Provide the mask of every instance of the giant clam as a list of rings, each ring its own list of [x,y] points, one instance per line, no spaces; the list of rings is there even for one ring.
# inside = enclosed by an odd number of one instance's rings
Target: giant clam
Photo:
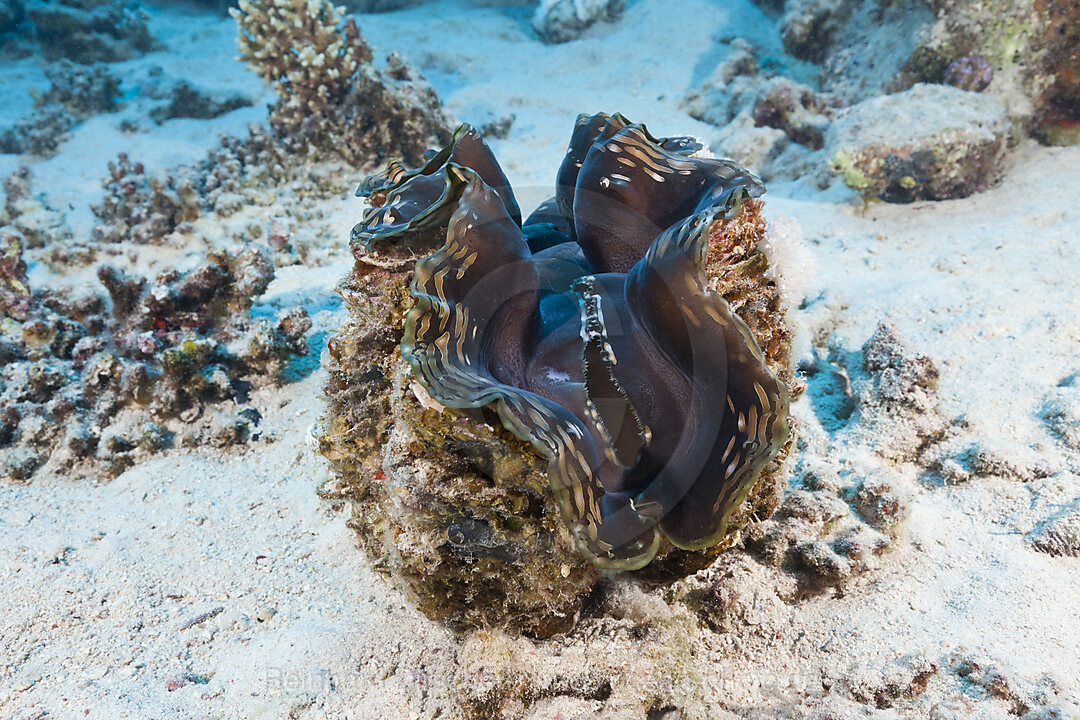
[[[686,137],[656,138],[618,114],[579,117],[553,195],[523,221],[515,193],[487,144],[473,128],[462,125],[447,146],[425,153],[419,168],[393,162],[357,190],[369,201],[352,235],[355,265],[340,287],[349,317],[328,343],[327,411],[317,430],[318,445],[334,471],[322,494],[350,502],[353,528],[374,569],[385,572],[423,613],[456,628],[499,627],[537,637],[565,632],[586,608],[584,600],[607,571],[630,571],[641,581],[667,583],[708,565],[751,519],[768,517],[778,504],[789,437],[786,388],[794,388],[785,311],[764,244],[760,181],[733,161],[708,158],[699,143]]]
[[[620,115],[580,116],[557,178],[556,195],[523,222],[511,187],[490,149],[474,129],[463,124],[445,149],[427,154],[425,164],[411,171],[396,163],[364,182],[359,191],[374,204],[352,233],[358,255],[416,265],[411,289],[415,304],[407,315],[401,352],[429,396],[447,409],[494,407],[503,425],[546,458],[551,489],[582,552],[601,569],[640,569],[654,558],[664,537],[675,547],[695,551],[724,538],[732,515],[749,492],[761,468],[773,458],[788,439],[787,388],[768,367],[748,327],[708,285],[704,265],[712,220],[737,213],[743,200],[765,191],[758,178],[730,160],[696,156],[699,146],[689,138],[657,138]]]

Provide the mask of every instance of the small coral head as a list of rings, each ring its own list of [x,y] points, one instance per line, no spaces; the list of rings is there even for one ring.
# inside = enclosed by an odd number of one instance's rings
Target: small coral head
[[[700,146],[691,138],[656,138],[621,115],[580,116],[558,177],[555,195],[522,223],[513,191],[488,148],[473,129],[463,125],[449,145],[411,172],[396,164],[363,184],[359,193],[377,200],[353,232],[356,255],[375,263],[402,263],[413,267],[412,295],[416,303],[407,315],[401,353],[430,396],[448,409],[494,408],[506,428],[547,458],[550,487],[581,550],[600,568],[637,569],[652,561],[664,538],[677,548],[698,549],[717,543],[728,533],[730,520],[765,466],[788,440],[787,389],[768,367],[748,328],[709,287],[704,268],[712,219],[736,212],[743,199],[765,191],[758,178],[730,160],[694,156]]]

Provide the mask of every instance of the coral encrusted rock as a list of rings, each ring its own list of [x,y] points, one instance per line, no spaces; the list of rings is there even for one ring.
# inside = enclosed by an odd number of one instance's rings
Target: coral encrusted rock
[[[937,200],[964,197],[987,187],[997,179],[1005,152],[1010,125],[1004,106],[992,97],[947,86],[919,84],[904,92],[879,97],[859,103],[841,112],[825,133],[825,150],[831,166],[849,186],[867,197],[877,197],[894,202],[909,202],[919,199]]]
[[[882,93],[902,91],[918,83],[945,84],[990,95],[1005,105],[1014,128],[1049,144],[1071,144],[1080,140],[1080,6],[1073,0],[1003,0],[999,2],[974,2],[966,0],[787,0],[778,26],[787,52],[820,65],[820,87],[852,104]]]
[[[723,128],[714,143],[724,154],[736,158],[767,180],[792,179],[811,174],[817,179],[824,179],[827,173],[815,152],[822,147],[825,131],[841,104],[839,98],[813,91],[810,87],[783,76],[771,76],[770,71],[760,66],[749,43],[738,38],[730,44],[727,56],[700,85],[688,92],[683,105],[691,116]]]
[[[615,21],[621,16],[625,8],[625,0],[542,0],[534,14],[532,22],[533,28],[545,43],[563,43],[576,39],[589,27],[599,21]]]
[[[274,87],[280,99],[271,109],[271,126],[283,137],[292,152],[334,154],[357,167],[385,157],[401,157],[415,163],[429,144],[445,142],[450,119],[441,110],[437,95],[424,79],[396,53],[389,54],[385,68],[374,67],[372,52],[352,18],[346,20],[341,10],[327,0],[240,0],[239,7],[229,11],[238,24],[240,56],[257,74]]]
[[[934,28],[926,33],[917,57],[924,59],[923,67],[931,69],[928,77],[918,78],[930,82],[969,83],[983,88],[1008,106],[1010,117],[1018,128],[1030,130],[1037,139],[1053,144],[1071,144],[1080,140],[1076,129],[1080,116],[1080,6],[1073,0],[1008,0],[992,3],[975,3],[964,0],[933,0],[930,4],[938,16]],[[908,66],[918,70],[917,62]]]
[[[155,41],[148,28],[145,14],[136,3],[123,0],[25,0],[19,4],[21,21],[13,31],[38,44],[41,55],[50,60],[66,58],[78,63],[113,62],[133,58],[155,49]]]
[[[353,230],[354,270],[341,286],[351,318],[329,345],[331,376],[319,446],[337,475],[324,492],[353,502],[353,524],[367,553],[426,613],[455,627],[500,626],[540,637],[571,628],[586,596],[605,568],[632,571],[653,582],[665,582],[705,567],[751,520],[769,516],[778,504],[781,460],[790,442],[788,396],[797,390],[788,359],[790,342],[781,301],[764,251],[759,180],[732,161],[704,157],[692,137],[656,138],[621,115],[580,116],[556,183],[556,195],[522,222],[514,194],[492,153],[474,128],[461,126],[450,144],[413,171],[396,162],[360,186],[372,206]]]

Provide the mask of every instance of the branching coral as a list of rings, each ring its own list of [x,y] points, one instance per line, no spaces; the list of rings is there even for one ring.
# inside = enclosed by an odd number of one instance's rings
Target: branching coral
[[[633,569],[651,562],[650,577],[671,577],[700,567],[756,513],[769,514],[777,501],[773,461],[788,441],[787,400],[787,342],[775,289],[764,277],[769,263],[755,247],[763,231],[758,207],[745,199],[764,190],[756,178],[731,161],[697,157],[701,145],[686,137],[656,139],[618,114],[580,117],[552,197],[522,223],[512,189],[484,141],[467,125],[415,171],[395,163],[360,186],[374,206],[352,233],[357,266],[347,285],[355,320],[332,345],[331,415],[321,443],[341,474],[339,492],[357,501],[357,527],[369,550],[416,594],[424,611],[457,624],[503,623],[541,635],[563,626],[598,567]],[[750,323],[736,315],[713,286],[737,299]],[[412,309],[404,293],[412,269]]]
[[[343,21],[343,12],[328,2],[309,2],[305,0],[275,0],[268,2],[241,0],[238,10],[230,11],[239,27],[238,45],[241,56],[261,78],[273,86],[281,98],[273,113],[274,122],[291,132],[297,130],[308,116],[323,114],[329,107],[340,104],[348,91],[353,77],[362,65],[372,60],[371,50],[359,33],[354,20]]]
[[[107,472],[118,472],[131,462],[134,453],[156,451],[167,445],[172,433],[144,416],[146,412],[158,422],[179,417],[190,422],[198,418],[207,404],[241,398],[250,383],[279,380],[290,357],[307,353],[306,334],[311,324],[302,308],[286,311],[275,321],[249,318],[252,300],[263,293],[273,276],[273,263],[261,250],[249,249],[234,255],[211,251],[205,263],[187,272],[166,269],[151,281],[105,265],[97,273],[111,300],[111,309],[101,295],[74,299],[65,291],[32,291],[26,278],[20,235],[4,234],[5,253],[0,257],[0,304],[4,366],[0,381],[0,442],[13,460],[4,473],[22,481],[53,456],[61,467],[96,456]],[[134,424],[116,424],[118,412],[126,407],[143,408]]]
[[[416,161],[427,144],[442,138],[449,123],[432,89],[397,54],[391,54],[384,69],[373,67],[370,51],[351,20],[343,22],[341,12],[327,2],[251,0],[232,12],[239,26],[241,56],[279,92],[281,98],[271,111],[270,128],[251,126],[248,137],[227,137],[201,161],[153,176],[122,154],[110,167],[104,200],[93,208],[101,223],[93,232],[97,242],[159,243],[205,211],[228,215],[247,203],[269,204],[293,188],[300,195],[330,196],[340,190],[335,177],[342,163],[363,167],[386,155],[401,155]],[[218,112],[241,104],[234,100],[207,112]],[[160,119],[177,113],[177,109],[162,109]],[[182,90],[172,106],[191,94]]]
[[[240,0],[239,9],[230,10],[238,25],[240,56],[278,92],[280,100],[272,109],[271,124],[298,151],[334,154],[357,166],[384,156],[402,156],[414,162],[430,142],[444,140],[448,122],[441,112],[436,94],[398,55],[390,55],[385,71],[373,67],[372,52],[351,18],[343,21],[343,12],[327,0]],[[351,142],[341,143],[341,137],[349,137]]]

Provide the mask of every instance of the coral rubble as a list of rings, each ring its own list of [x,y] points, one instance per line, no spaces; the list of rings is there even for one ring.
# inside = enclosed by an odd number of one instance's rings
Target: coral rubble
[[[122,154],[109,165],[110,174],[104,181],[105,196],[92,208],[100,223],[93,230],[94,243],[114,243],[128,240],[142,244],[161,244],[173,233],[186,231],[204,213],[227,217],[245,205],[270,205],[289,195],[295,201],[329,197],[340,192],[335,177],[341,171],[339,163],[290,163],[287,149],[272,131],[251,125],[247,138],[222,137],[218,146],[197,163],[179,166],[157,174],[147,173],[143,165]]]
[[[38,105],[60,104],[77,118],[84,119],[94,114],[112,112],[118,109],[120,93],[120,79],[109,70],[107,66],[99,63],[87,66],[78,66],[66,61],[60,61],[47,68],[45,72],[50,82],[50,88],[39,100]]]
[[[920,489],[913,473],[902,470],[903,463],[927,460],[945,436],[948,426],[938,407],[937,370],[930,359],[912,350],[891,327],[882,325],[859,349],[845,353],[830,335],[828,358],[800,365],[809,385],[809,400],[821,419],[830,418],[829,426],[810,423],[800,434],[800,448],[778,512],[747,528],[741,545],[766,569],[786,603],[810,593],[843,592],[865,574],[882,566],[881,555],[898,544]],[[727,581],[733,568],[750,560],[732,556],[678,585],[676,594],[712,627],[729,625],[743,600]]]
[[[796,470],[794,486],[774,516],[752,527],[746,539],[747,548],[764,564],[793,571],[802,589],[817,589],[843,585],[855,577],[878,566],[877,557],[893,544],[901,522],[910,511],[912,491],[890,476],[848,472],[840,473],[807,456]]]
[[[46,69],[46,76],[52,81],[49,90],[39,97],[34,111],[16,122],[13,127],[0,132],[0,153],[28,153],[47,157],[53,155],[69,130],[80,122],[97,113],[112,112],[118,108],[119,80],[102,65],[82,67],[66,61],[62,61]]]
[[[1063,381],[1049,393],[1040,413],[1048,427],[1064,446],[1075,452],[1080,452],[1080,373],[1074,373],[1071,377]]]
[[[1080,511],[1075,509],[1050,519],[1029,535],[1028,540],[1034,550],[1055,556],[1080,557]]]
[[[897,334],[896,329],[882,323],[861,349],[862,373],[854,373],[853,386],[859,402],[858,408],[863,431],[874,438],[873,445],[884,457],[895,460],[911,460],[931,443],[942,438],[948,424],[938,409],[939,399],[937,389],[939,371],[931,359],[911,349]]]
[[[844,430],[846,440],[872,448],[881,458],[894,463],[914,461],[946,437],[949,423],[941,411],[938,384],[939,371],[931,359],[910,347],[889,324],[882,323],[860,349],[854,352],[846,351],[835,334],[824,340],[825,347],[814,351],[814,362],[805,361],[799,365],[808,380],[812,402],[816,404],[828,431]]]
[[[13,127],[0,133],[0,152],[8,154],[21,154],[26,153],[46,157],[52,156],[65,135],[76,123],[75,118],[62,107],[55,105],[39,108],[31,114],[19,119]]]
[[[817,93],[807,86],[783,76],[769,76],[761,71],[748,44],[740,42],[733,44],[728,56],[699,87],[689,93],[684,103],[688,113],[697,118],[722,127],[734,121],[742,125],[780,129],[794,142],[816,149],[821,147],[825,130],[840,103],[838,99],[826,94]]]
[[[623,720],[657,718],[661,720],[717,718],[720,710],[709,687],[696,672],[688,671],[687,647],[696,645],[701,631],[692,615],[681,609],[673,611],[664,602],[631,586],[618,589],[604,597],[605,613],[614,617],[587,619],[571,643],[562,639],[539,643],[492,629],[481,630],[466,637],[458,653],[454,687],[463,716],[469,720],[564,718]]]
[[[243,398],[252,383],[278,381],[290,357],[307,354],[306,334],[311,324],[302,308],[283,312],[276,321],[249,317],[252,300],[263,293],[273,276],[273,264],[263,251],[251,248],[234,255],[211,251],[203,264],[185,273],[167,268],[152,280],[133,276],[112,266],[102,266],[97,274],[110,300],[100,295],[77,296],[66,290],[32,290],[27,279],[21,235],[5,231],[0,266],[0,342],[5,360],[0,382],[0,442],[8,459],[3,474],[13,480],[26,480],[47,461],[62,469],[82,461],[95,460],[110,474],[123,470],[140,453],[159,451],[170,444],[175,433],[162,424],[177,417],[187,428],[176,428],[182,437],[203,431],[195,422],[209,403]],[[117,419],[125,407],[138,410]]]
[[[27,249],[58,246],[71,238],[71,231],[63,214],[47,205],[33,194],[31,187],[31,172],[25,165],[3,180],[4,204],[0,211],[0,230],[14,231],[23,237]]]
[[[775,77],[768,81],[755,99],[751,112],[756,127],[771,127],[783,130],[792,141],[816,149],[821,148],[825,131],[831,120],[836,103],[832,99],[813,92],[810,88],[783,77]]]
[[[759,244],[764,232],[759,203],[742,198],[760,192],[760,184],[732,162],[694,158],[698,145],[687,138],[655,139],[620,116],[580,117],[553,197],[522,225],[506,178],[478,134],[466,126],[416,171],[395,163],[360,187],[374,205],[354,231],[356,266],[341,288],[352,317],[330,344],[329,408],[319,442],[338,475],[326,492],[353,500],[354,524],[369,555],[416,599],[424,612],[456,626],[497,625],[544,636],[572,626],[583,597],[598,577],[595,565],[636,568],[658,555],[643,575],[657,579],[683,575],[705,565],[752,517],[769,515],[778,501],[779,453],[787,448],[787,420],[781,415],[792,380],[783,310]],[[655,402],[637,394],[645,387],[680,387],[676,378],[635,379],[634,357],[633,317],[588,272],[609,268],[610,282],[645,282],[655,267],[679,272],[680,257],[700,264],[698,292],[715,304],[714,321],[741,331],[727,337],[728,349],[693,358],[728,357],[732,381],[757,387],[755,397],[729,396],[728,402],[753,423],[757,440],[733,425],[718,451],[739,447],[740,468],[729,462],[728,478],[742,474],[737,487],[706,502],[720,510],[714,518],[681,519],[660,478],[650,482],[648,473],[664,471],[669,428],[654,415],[660,407],[693,406],[697,401]],[[474,354],[472,322],[504,312],[483,305],[506,297],[483,283],[508,282],[522,303],[514,315],[529,321],[530,273],[541,273],[537,332],[563,344],[547,361],[566,368],[528,381],[531,395],[501,381],[534,361],[514,358],[517,335],[484,330],[494,354],[430,362],[427,349],[456,346]],[[657,520],[635,515],[647,506],[642,494],[633,513],[613,488],[617,475],[597,482],[591,472],[633,469],[632,439],[652,450],[656,459],[640,468],[636,493],[655,494]],[[680,200],[679,182],[663,194],[634,194],[637,185],[660,187],[653,166],[702,176],[699,200]],[[605,240],[602,222],[588,214],[594,205],[597,213],[616,213],[629,231]],[[592,152],[603,145],[652,158],[643,168]],[[541,442],[543,418],[551,429],[566,422],[563,451]],[[579,460],[600,451],[609,448],[572,476],[558,457],[571,449]],[[497,237],[503,253],[517,247],[514,263],[493,255],[486,236]],[[543,386],[562,373],[582,378],[561,390]],[[612,199],[602,202],[609,171],[620,182]],[[477,383],[484,388],[467,401],[454,395]],[[604,318],[619,318],[621,335],[608,334]],[[645,308],[663,284],[639,296]],[[664,331],[678,348],[678,323]],[[453,331],[449,339],[426,335],[440,328]],[[576,386],[582,393],[582,404],[567,403]],[[691,423],[696,430],[712,424],[703,417]],[[699,202],[702,209],[686,217],[683,212]]]
[[[106,193],[101,203],[93,207],[93,212],[104,223],[95,228],[93,235],[95,242],[110,242],[131,241],[139,244],[160,242],[182,223],[196,219],[200,207],[196,188],[185,177],[172,174],[156,177],[147,175],[141,163],[132,163],[126,154],[121,154],[116,161],[109,163],[109,175],[104,184]]]
[[[170,119],[179,118],[210,119],[252,104],[249,99],[240,95],[233,95],[221,97],[204,92],[184,80],[175,84],[171,90],[167,104],[152,111],[151,116],[155,121],[160,123]]]
[[[991,97],[946,86],[920,84],[906,91],[865,101],[843,111],[827,129],[825,150],[831,165],[850,187],[869,197],[881,197],[887,200],[905,202],[917,199],[942,199],[964,197],[987,186],[998,177],[1010,130],[1010,123],[1004,106]]]

